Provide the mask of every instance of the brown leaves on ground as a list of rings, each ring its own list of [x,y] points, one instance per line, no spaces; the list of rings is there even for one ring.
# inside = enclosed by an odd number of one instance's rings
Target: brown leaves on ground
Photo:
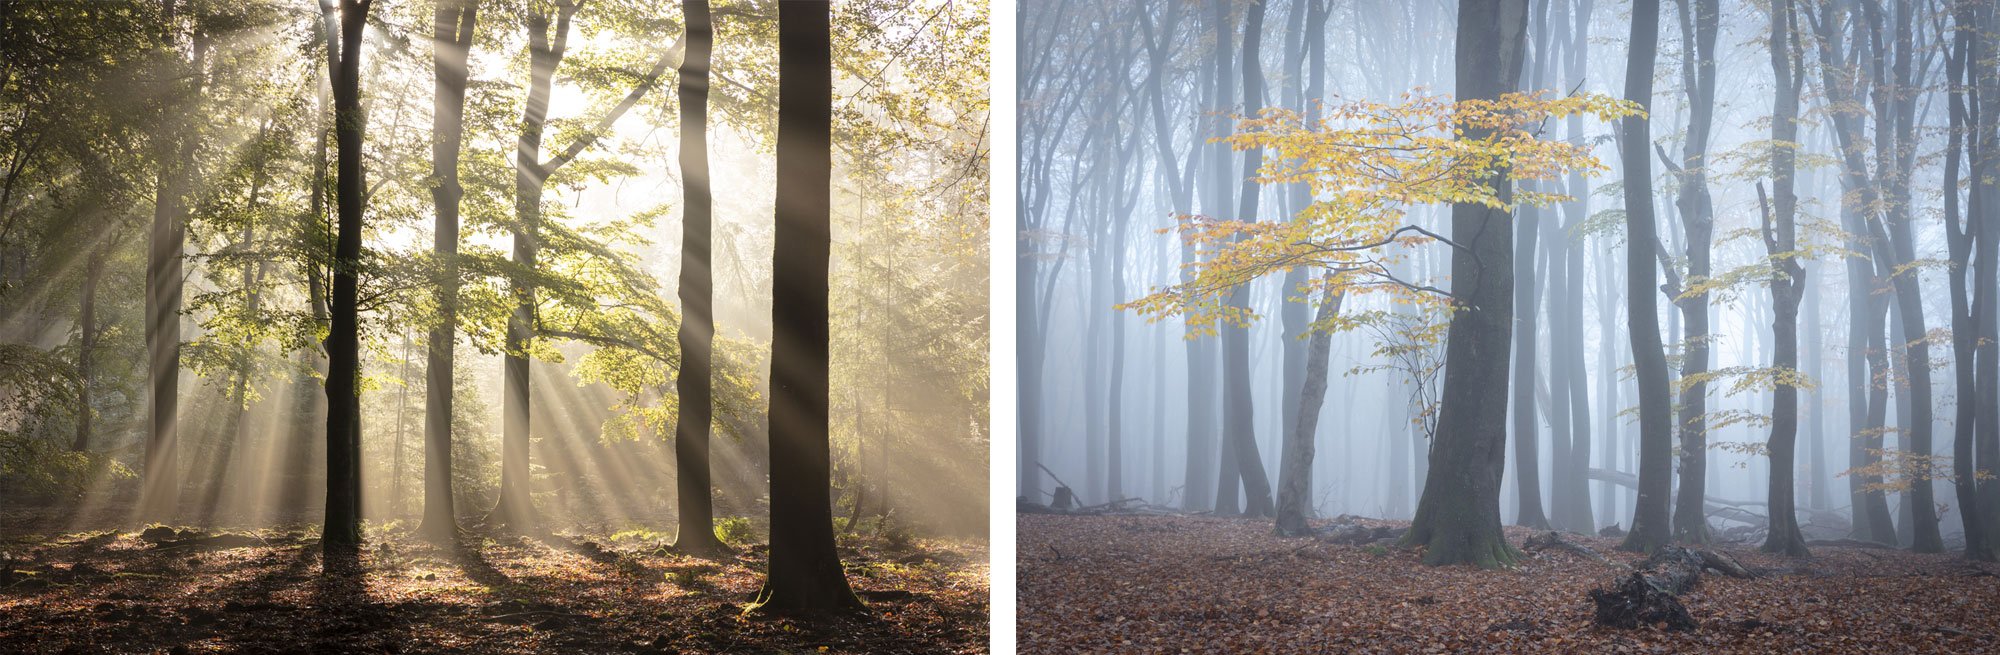
[[[985,546],[920,540],[891,543],[863,538],[841,548],[851,582],[870,609],[863,616],[767,618],[743,615],[742,606],[760,586],[767,550],[756,545],[722,561],[679,556],[653,543],[604,545],[584,537],[468,537],[459,549],[433,547],[398,535],[373,535],[354,575],[323,575],[317,542],[278,532],[218,535],[155,531],[144,539],[135,533],[76,534],[40,542],[0,543],[0,632],[0,652],[62,652],[671,653],[949,653],[986,651],[988,570]]]
[[[1518,567],[1506,570],[1423,566],[1419,554],[1383,545],[1336,545],[1317,538],[1280,539],[1268,521],[1174,516],[1018,516],[1020,651],[1026,653],[1190,652],[1480,652],[1649,653],[1717,652],[1776,653],[2000,652],[2000,567],[1969,563],[1955,554],[1927,555],[1876,549],[1819,546],[1808,560],[1757,553],[1754,543],[1713,546],[1763,575],[1755,580],[1706,575],[1682,599],[1701,626],[1692,632],[1605,629],[1592,625],[1589,589],[1609,584],[1620,570],[1576,553],[1555,549],[1526,553]],[[1629,567],[1644,557],[1615,551],[1617,539],[1566,535],[1571,540]],[[1509,541],[1518,546],[1532,533],[1509,527]],[[1401,523],[1362,521],[1371,526]]]

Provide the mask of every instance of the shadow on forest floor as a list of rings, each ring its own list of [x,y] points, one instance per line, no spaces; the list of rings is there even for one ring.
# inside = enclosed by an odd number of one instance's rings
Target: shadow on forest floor
[[[926,540],[888,545],[855,537],[842,546],[851,582],[871,607],[865,616],[812,618],[743,616],[742,607],[761,585],[766,548],[753,545],[721,560],[681,556],[653,541],[570,534],[527,536],[469,533],[454,547],[435,547],[394,529],[375,530],[357,561],[325,571],[316,538],[278,530],[218,533],[156,529],[152,533],[102,532],[0,539],[0,652],[302,652],[630,653],[820,651],[861,653],[984,652],[987,638],[987,565],[984,545]]]

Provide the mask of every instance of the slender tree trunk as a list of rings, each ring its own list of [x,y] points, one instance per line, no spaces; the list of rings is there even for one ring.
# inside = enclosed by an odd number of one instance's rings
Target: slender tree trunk
[[[469,69],[469,51],[477,26],[477,3],[470,0],[439,0],[434,12],[433,53],[435,83],[433,125],[433,176],[438,181],[432,189],[435,217],[433,251],[440,269],[436,283],[438,323],[431,328],[426,344],[424,446],[424,514],[418,533],[435,542],[446,542],[456,537],[458,530],[453,493],[452,468],[455,356],[459,279],[460,202],[464,194],[457,168],[464,134],[463,113]]]
[[[358,271],[362,251],[362,225],[364,184],[362,153],[365,123],[360,104],[360,56],[367,15],[373,0],[340,0],[340,30],[338,63],[332,75],[335,106],[335,137],[338,155],[336,197],[338,218],[331,303],[331,329],[326,341],[329,359],[326,387],[328,402],[327,435],[327,495],[322,544],[328,555],[350,556],[359,550],[361,499],[358,290]]]
[[[198,137],[194,136],[198,101],[203,96],[208,39],[198,29],[193,36],[191,61],[178,63],[187,80],[187,88],[169,124],[162,127],[153,218],[148,253],[145,335],[149,359],[149,430],[145,445],[141,508],[142,517],[155,521],[170,520],[178,510],[181,485],[178,456],[179,379],[184,275],[183,271],[191,171],[187,164],[193,157]],[[177,0],[164,0],[167,23],[175,22]]]
[[[762,611],[815,611],[859,609],[860,604],[847,583],[833,537],[830,494],[828,269],[830,261],[831,130],[832,116],[831,9],[827,2],[797,1],[779,4],[780,93],[776,153],[779,185],[774,245],[770,428],[771,529],[769,574],[752,607]]]
[[[1244,516],[1254,518],[1269,516],[1273,510],[1272,491],[1256,442],[1251,389],[1248,326],[1235,325],[1223,328],[1224,395],[1224,435],[1235,458],[1242,481],[1245,501]],[[1263,82],[1259,64],[1259,50],[1265,7],[1260,3],[1250,6],[1246,19],[1243,43],[1243,87],[1246,108],[1261,99]],[[1237,221],[1257,222],[1260,189],[1254,177],[1262,161],[1262,150],[1253,148],[1244,152]],[[1229,292],[1229,304],[1240,310],[1248,310],[1248,284],[1237,286]]]
[[[109,253],[110,247],[100,247],[86,265],[79,311],[79,343],[76,356],[76,368],[78,375],[78,402],[75,433],[71,448],[75,452],[88,452],[93,434],[94,410],[93,393],[95,378],[95,359],[99,335],[96,315],[97,291],[103,276],[104,262]]]
[[[1658,246],[1649,151],[1650,135],[1647,115],[1641,114],[1623,119],[1620,134],[1627,230],[1627,320],[1639,387],[1640,427],[1638,498],[1630,531],[1620,549],[1650,552],[1669,542],[1672,463],[1671,412],[1666,363],[1658,324],[1656,255]],[[1634,0],[1625,85],[1625,99],[1649,111],[1653,92],[1653,71],[1657,56],[1659,0]]]
[[[1307,522],[1311,503],[1311,469],[1315,447],[1314,440],[1328,385],[1328,365],[1331,337],[1327,330],[1314,330],[1308,340],[1306,369],[1300,392],[1301,396],[1298,415],[1284,442],[1280,475],[1281,485],[1277,501],[1275,531],[1280,536],[1309,536],[1312,532]],[[1338,314],[1344,297],[1340,294],[1328,293],[1317,310],[1314,322],[1325,323]]]
[[[1682,42],[1682,72],[1690,109],[1682,160],[1676,168],[1680,184],[1675,201],[1680,215],[1688,258],[1687,284],[1694,287],[1712,274],[1713,207],[1708,185],[1706,155],[1713,122],[1716,88],[1715,52],[1720,10],[1718,0],[1678,0]],[[1692,543],[1706,543],[1710,538],[1704,499],[1708,483],[1707,387],[1705,377],[1710,367],[1710,299],[1707,291],[1694,291],[1671,301],[1679,308],[1684,328],[1682,378],[1690,380],[1680,393],[1680,480],[1673,518],[1674,539]]]
[[[677,473],[678,534],[674,548],[686,554],[710,555],[727,550],[714,533],[710,447],[712,427],[712,358],[714,329],[711,242],[711,193],[706,140],[709,73],[712,30],[708,0],[688,0],[684,6],[687,27],[686,50],[679,77],[680,155],[685,198],[679,291],[683,315],[677,339],[683,362],[676,375],[676,390],[680,403],[676,421],[675,454]]]
[[[1943,210],[1950,264],[1947,275],[1951,305],[1951,324],[1956,393],[1953,450],[1953,481],[1965,542],[1965,557],[1979,561],[1994,561],[2000,553],[1986,538],[1985,509],[1981,507],[1975,470],[1974,440],[1978,421],[1976,359],[1976,335],[1981,321],[1972,311],[1970,275],[1978,221],[1963,223],[1961,215],[1974,219],[1976,214],[1961,211],[1959,189],[1965,152],[1975,139],[1966,138],[1971,127],[1967,101],[1972,89],[1967,80],[1966,63],[1974,47],[1974,33],[1969,27],[1977,24],[1972,3],[1958,3],[1953,6],[1953,31],[1946,57],[1948,129],[1943,168]]]
[[[545,12],[528,15],[530,82],[516,146],[514,203],[517,223],[512,228],[512,263],[524,270],[534,270],[537,264],[544,183],[552,170],[540,159],[554,73],[565,56],[571,20],[581,4],[561,0],[554,5],[554,20]],[[500,493],[496,505],[488,514],[486,522],[525,531],[536,530],[537,520],[532,498],[531,454],[531,361],[528,352],[534,338],[536,306],[535,289],[531,280],[510,279],[509,289],[514,305],[506,330],[503,375],[503,426]]]
[[[1448,329],[1442,402],[1425,485],[1405,544],[1426,546],[1425,564],[1469,563],[1489,568],[1509,564],[1519,555],[1506,541],[1501,528],[1498,493],[1505,463],[1508,362],[1507,345],[1511,336],[1513,288],[1511,218],[1507,212],[1478,204],[1454,204],[1450,236],[1466,249],[1453,248],[1451,263],[1451,291],[1457,303]],[[1528,0],[1462,0],[1458,3],[1455,84],[1459,99],[1491,99],[1512,91],[1523,64],[1528,13]],[[1512,198],[1511,185],[1503,171],[1487,181],[1495,185],[1503,202]],[[1476,130],[1469,130],[1466,138],[1480,138]]]

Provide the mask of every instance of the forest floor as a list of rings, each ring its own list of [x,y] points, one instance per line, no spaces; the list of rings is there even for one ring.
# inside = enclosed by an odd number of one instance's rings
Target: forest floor
[[[968,653],[988,650],[988,554],[983,543],[843,536],[841,548],[849,579],[869,609],[862,615],[814,618],[745,616],[742,609],[760,587],[768,551],[762,544],[742,547],[724,561],[674,555],[652,535],[469,536],[457,549],[432,547],[390,528],[371,531],[356,575],[323,575],[317,540],[298,532],[180,533],[157,527],[150,533],[122,532],[22,535],[10,526],[0,544],[0,652],[77,653],[105,652],[620,653]]]
[[[1811,558],[1793,559],[1756,552],[1757,543],[1715,545],[1760,576],[1749,580],[1706,574],[1682,600],[1701,626],[1693,631],[1626,630],[1595,627],[1589,590],[1612,583],[1616,567],[1554,547],[1528,554],[1512,569],[1484,571],[1468,566],[1428,567],[1417,553],[1380,545],[1337,545],[1324,538],[1278,539],[1270,521],[1187,516],[1119,515],[1088,516],[1022,515],[1017,518],[1019,563],[1018,642],[1022,653],[1163,652],[1580,652],[1995,653],[2000,645],[2000,566],[1969,563],[1956,554],[1923,555],[1876,548],[1817,546]],[[1629,566],[1644,558],[1615,551],[1619,539],[1566,534],[1567,539]],[[1509,527],[1509,541],[1519,547],[1533,532]],[[1407,526],[1407,522],[1357,520],[1362,526]]]

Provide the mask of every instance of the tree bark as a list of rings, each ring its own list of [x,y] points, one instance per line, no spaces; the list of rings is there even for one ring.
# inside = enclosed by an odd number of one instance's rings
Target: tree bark
[[[1279,494],[1277,500],[1275,530],[1280,537],[1309,536],[1312,532],[1307,522],[1311,503],[1311,470],[1315,449],[1314,438],[1327,390],[1331,335],[1326,329],[1312,331],[1308,339],[1306,368],[1300,389],[1299,412],[1292,429],[1287,432],[1283,446]],[[1341,294],[1329,292],[1322,301],[1313,322],[1323,324],[1337,315],[1344,298]]]
[[[426,345],[424,440],[424,514],[417,533],[442,544],[456,538],[458,531],[452,481],[452,461],[455,376],[455,354],[460,266],[457,257],[460,235],[460,202],[463,196],[458,167],[464,132],[463,115],[469,68],[469,52],[477,25],[477,3],[470,0],[438,0],[433,19],[434,102],[432,160],[435,183],[432,192],[435,214],[433,251],[441,269],[436,282],[438,321],[430,330]]]
[[[851,610],[861,607],[846,581],[834,540],[830,499],[828,271],[831,245],[830,226],[832,85],[830,5],[826,2],[796,1],[779,4],[780,93],[776,152],[779,184],[774,243],[770,429],[771,533],[769,574],[752,607],[765,612]]]
[[[682,307],[681,325],[677,338],[682,364],[676,374],[676,390],[679,400],[675,440],[678,527],[675,549],[686,554],[713,555],[728,549],[714,533],[710,452],[712,425],[713,288],[711,251],[712,203],[706,140],[710,54],[713,34],[708,0],[689,0],[684,5],[687,39],[678,85],[680,128],[680,162],[684,187],[684,213],[681,267],[678,289]]]
[[[1240,472],[1245,501],[1244,516],[1254,518],[1269,516],[1273,511],[1272,491],[1256,442],[1250,373],[1248,326],[1231,324],[1223,329],[1224,395],[1224,434]],[[1264,4],[1258,3],[1248,8],[1243,41],[1243,88],[1246,109],[1261,98],[1263,81],[1259,64],[1259,49],[1264,16]],[[1257,222],[1260,189],[1254,177],[1262,162],[1262,149],[1252,148],[1244,152],[1237,221]],[[1228,302],[1234,308],[1248,312],[1248,287],[1245,283],[1230,290]]]
[[[361,501],[358,291],[358,272],[362,248],[362,224],[365,188],[362,151],[365,123],[360,104],[360,56],[367,14],[374,0],[339,0],[340,35],[337,62],[332,75],[335,106],[335,137],[337,148],[336,204],[338,217],[331,302],[330,331],[326,341],[329,363],[326,385],[328,404],[327,429],[327,493],[322,545],[327,555],[351,557],[359,550]]]
[[[1708,188],[1706,155],[1713,122],[1716,88],[1715,52],[1720,10],[1716,0],[1684,0],[1678,0],[1682,41],[1682,74],[1690,109],[1682,159],[1677,171],[1680,184],[1675,202],[1680,214],[1688,260],[1687,283],[1691,287],[1706,280],[1712,274],[1713,206]],[[1707,385],[1703,379],[1710,367],[1710,295],[1705,291],[1691,291],[1669,301],[1680,309],[1684,327],[1682,377],[1695,379],[1686,384],[1680,395],[1680,480],[1673,518],[1673,536],[1679,541],[1698,544],[1709,542],[1709,527],[1702,509],[1707,483]]]
[[[1445,376],[1437,431],[1429,458],[1429,470],[1411,528],[1402,543],[1427,547],[1424,562],[1433,565],[1467,563],[1489,568],[1513,563],[1518,554],[1504,539],[1499,514],[1499,488],[1505,461],[1508,364],[1508,345],[1512,328],[1513,248],[1509,213],[1477,204],[1453,204],[1450,237],[1465,247],[1452,249],[1450,288],[1456,302],[1447,335]],[[1455,84],[1459,99],[1491,99],[1513,90],[1523,64],[1528,12],[1528,0],[1462,0],[1458,3]],[[1503,202],[1512,198],[1511,185],[1503,171],[1490,178]],[[1483,136],[1468,130],[1467,139]]]
[[[1639,390],[1640,482],[1632,527],[1620,549],[1651,553],[1669,540],[1670,503],[1672,466],[1671,413],[1666,364],[1658,322],[1656,297],[1658,235],[1654,213],[1648,116],[1644,114],[1624,118],[1619,132],[1627,223],[1628,324]],[[1650,112],[1654,65],[1657,57],[1659,0],[1634,0],[1625,83],[1625,99]]]

